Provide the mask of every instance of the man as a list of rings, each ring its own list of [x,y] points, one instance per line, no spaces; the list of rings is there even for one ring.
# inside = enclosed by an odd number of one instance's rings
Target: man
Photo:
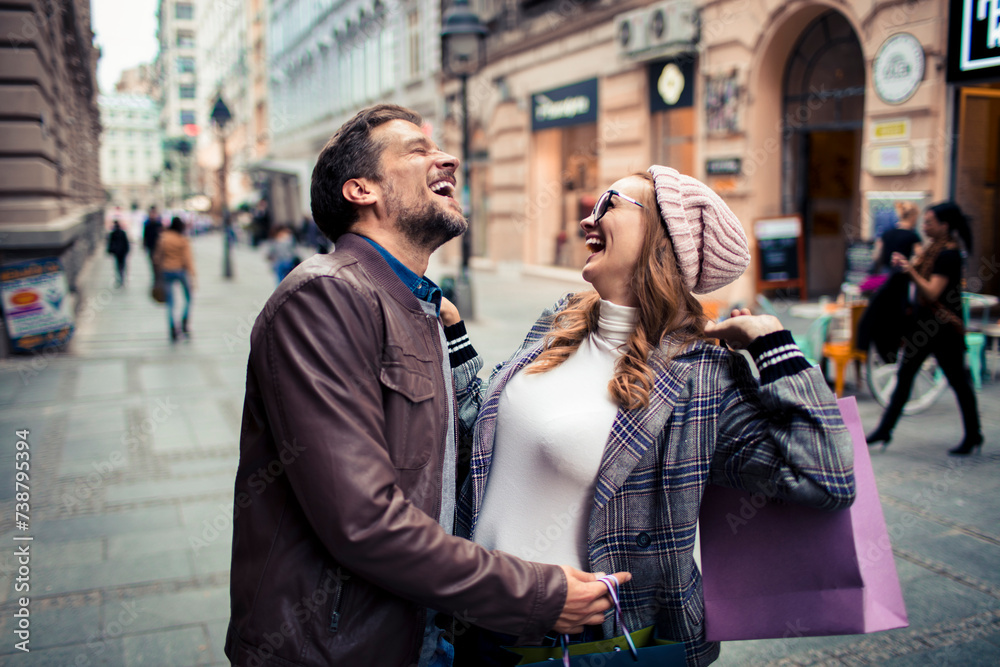
[[[609,602],[596,576],[565,567],[529,563],[452,536],[455,500],[456,422],[450,363],[472,362],[457,343],[450,359],[443,353],[439,290],[423,275],[432,251],[468,227],[453,193],[458,160],[440,151],[420,130],[421,118],[413,112],[390,104],[361,111],[335,134],[320,155],[313,174],[311,192],[314,220],[337,245],[333,253],[314,256],[295,269],[269,299],[253,327],[236,487],[231,588],[232,615],[225,650],[234,665],[362,665],[395,666],[451,664],[433,621],[434,609],[450,613],[462,622],[517,636],[523,642],[538,640],[551,628],[568,633],[602,621]],[[449,338],[457,341],[465,332],[462,324],[449,328]]]
[[[163,225],[156,206],[154,205],[149,207],[148,214],[143,226],[143,245],[148,255],[152,270],[154,283],[155,283],[156,267],[153,258],[157,243],[163,230]]]

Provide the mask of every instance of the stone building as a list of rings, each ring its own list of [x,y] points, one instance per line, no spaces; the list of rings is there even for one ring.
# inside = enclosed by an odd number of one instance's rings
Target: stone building
[[[426,121],[425,130],[439,143],[443,141],[444,104],[439,91],[441,3],[428,0],[350,0],[338,3],[319,3],[308,0],[269,0],[268,5],[268,29],[270,145],[268,162],[261,169],[276,176],[271,181],[288,183],[287,175],[296,175],[302,211],[309,212],[308,193],[312,169],[320,151],[336,129],[361,108],[387,100],[419,111]],[[287,200],[290,193],[273,192]]]
[[[96,64],[99,54],[93,43],[89,3],[85,0],[11,0],[0,10],[0,33],[6,36],[0,52],[0,265],[28,259],[58,257],[72,290],[82,263],[102,237],[104,194],[100,180],[99,142],[101,129],[97,98]]]
[[[659,162],[701,178],[719,192],[743,221],[755,260],[745,277],[713,298],[748,303],[761,286],[775,285],[780,277],[805,278],[804,295],[836,294],[848,273],[851,250],[892,224],[892,201],[905,198],[924,204],[953,197],[972,215],[975,244],[966,268],[969,289],[999,291],[997,175],[1000,140],[1000,42],[993,2],[933,0],[876,3],[870,0],[631,0],[482,0],[474,5],[488,27],[487,64],[468,84],[474,157],[474,249],[481,263],[516,262],[528,268],[571,267],[575,273],[587,258],[576,226],[602,190],[617,178]],[[804,262],[765,237],[775,222],[792,220],[802,239]],[[455,96],[457,82],[444,82],[445,96]]]
[[[184,199],[195,193],[194,140],[202,129],[199,119],[207,116],[203,105],[199,106],[197,47],[199,18],[197,14],[198,4],[193,0],[159,0],[157,13],[159,48],[156,62],[159,84],[159,97],[157,101],[161,109],[161,126],[164,137],[164,172],[162,178],[165,200],[163,204],[170,208],[183,206]]]
[[[115,93],[98,96],[104,137],[100,150],[102,181],[107,194],[109,204],[127,210],[137,209],[145,211],[149,206],[160,204],[162,192],[159,183],[163,163],[162,134],[160,128],[160,109],[149,96],[138,94]]]

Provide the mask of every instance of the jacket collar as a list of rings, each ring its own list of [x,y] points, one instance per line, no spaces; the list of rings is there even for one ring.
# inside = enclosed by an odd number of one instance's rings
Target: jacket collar
[[[679,360],[688,350],[681,352],[672,349],[669,339],[648,359],[654,373],[654,384],[646,407],[633,410],[619,408],[612,426],[598,473],[594,504],[594,510],[602,508],[621,487],[648,450],[658,441],[679,397],[685,388],[692,364]],[[669,353],[677,355],[670,360]]]
[[[384,258],[364,237],[351,233],[345,233],[336,240],[334,253],[342,252],[355,258],[379,288],[390,295],[408,309],[417,312],[424,313],[419,301],[409,288],[403,283]]]

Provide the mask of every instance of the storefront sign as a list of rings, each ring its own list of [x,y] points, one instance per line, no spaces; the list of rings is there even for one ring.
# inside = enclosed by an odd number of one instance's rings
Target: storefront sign
[[[58,259],[50,258],[17,263],[0,267],[0,294],[6,326],[13,350],[27,352],[49,346],[63,344],[71,337],[73,329],[73,320],[66,298],[68,291],[66,279]]]
[[[907,144],[899,145],[873,146],[870,150],[868,168],[869,173],[879,176],[896,175],[906,175],[911,173],[913,168],[913,151],[911,146]]]
[[[714,176],[723,175],[737,175],[741,173],[741,158],[716,158],[706,160],[706,174]]]
[[[889,142],[908,141],[910,137],[911,121],[907,118],[898,118],[879,121],[872,121],[869,126],[870,132],[870,139],[874,142]]]
[[[915,93],[923,78],[924,72],[924,50],[918,39],[908,33],[897,33],[886,40],[879,49],[873,62],[873,80],[876,93],[882,101],[891,104],[899,104],[907,100]]]
[[[659,61],[648,66],[648,72],[651,112],[664,111],[693,106],[694,96],[694,55],[669,60]]]
[[[985,80],[1000,78],[1000,4],[994,1],[974,0],[954,0],[951,4],[949,30],[948,81]]]
[[[598,103],[598,82],[596,78],[532,95],[533,114],[532,119],[532,131],[556,127],[563,127],[589,123],[596,123]]]

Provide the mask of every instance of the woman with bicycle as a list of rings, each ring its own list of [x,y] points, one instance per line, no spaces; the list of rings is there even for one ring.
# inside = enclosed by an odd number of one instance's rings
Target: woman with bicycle
[[[896,388],[876,430],[868,436],[868,445],[881,442],[886,448],[891,440],[892,432],[909,398],[914,378],[929,355],[933,354],[955,393],[962,413],[965,437],[959,445],[948,452],[953,455],[967,455],[981,447],[983,440],[975,395],[964,367],[965,342],[961,295],[962,256],[958,244],[959,238],[968,251],[973,243],[967,218],[956,204],[949,201],[929,207],[925,213],[923,230],[927,243],[913,263],[900,253],[892,254],[892,264],[903,272],[909,279],[908,321],[903,338]]]

